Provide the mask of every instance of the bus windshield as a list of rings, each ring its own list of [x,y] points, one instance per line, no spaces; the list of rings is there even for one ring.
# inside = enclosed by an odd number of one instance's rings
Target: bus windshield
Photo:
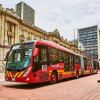
[[[21,44],[23,45],[19,45],[13,46],[11,50],[10,51],[9,56],[8,54],[7,65],[7,69],[20,69],[28,67],[29,63],[30,65],[33,48],[33,46],[32,44],[30,48],[29,45],[31,44]]]

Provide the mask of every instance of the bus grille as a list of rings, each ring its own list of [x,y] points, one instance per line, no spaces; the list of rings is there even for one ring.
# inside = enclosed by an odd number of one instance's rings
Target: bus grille
[[[49,76],[48,72],[40,72],[40,81],[43,81],[48,80],[48,76]]]

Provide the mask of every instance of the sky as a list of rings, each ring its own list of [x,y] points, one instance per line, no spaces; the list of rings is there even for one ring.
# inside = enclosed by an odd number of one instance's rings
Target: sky
[[[82,28],[90,26],[98,25],[100,29],[100,0],[23,0],[23,1],[35,10],[35,26],[36,26],[42,29],[47,32],[53,32],[56,28],[59,31],[60,35],[61,36],[62,36],[69,41],[74,39],[74,28],[75,30],[75,40],[77,37],[77,28]],[[0,0],[0,4],[2,4],[2,7],[7,8],[11,8],[15,9],[15,4],[16,4],[22,1],[20,0]]]

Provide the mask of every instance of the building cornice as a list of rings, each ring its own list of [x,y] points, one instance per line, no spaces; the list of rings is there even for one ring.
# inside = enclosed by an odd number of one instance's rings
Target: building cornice
[[[5,48],[3,47],[7,48],[10,48],[12,46],[8,45],[0,45],[0,47]]]
[[[84,29],[94,27],[96,27],[94,26],[98,27],[98,25],[95,25],[91,26],[82,28],[78,28],[78,30]]]
[[[20,18],[16,13],[12,13],[9,9],[2,8],[1,10],[0,8],[0,12],[6,14],[4,15],[8,15],[18,20],[20,25],[21,24],[22,24],[30,28],[35,30],[36,31],[41,32],[41,33],[46,35],[47,33],[47,32],[43,30],[36,26],[34,26],[26,22],[21,19]],[[17,23],[18,23],[18,22],[17,21]]]

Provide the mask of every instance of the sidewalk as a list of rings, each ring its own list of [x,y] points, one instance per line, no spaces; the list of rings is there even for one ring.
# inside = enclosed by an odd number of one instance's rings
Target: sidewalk
[[[0,73],[0,82],[5,81],[4,73]]]

